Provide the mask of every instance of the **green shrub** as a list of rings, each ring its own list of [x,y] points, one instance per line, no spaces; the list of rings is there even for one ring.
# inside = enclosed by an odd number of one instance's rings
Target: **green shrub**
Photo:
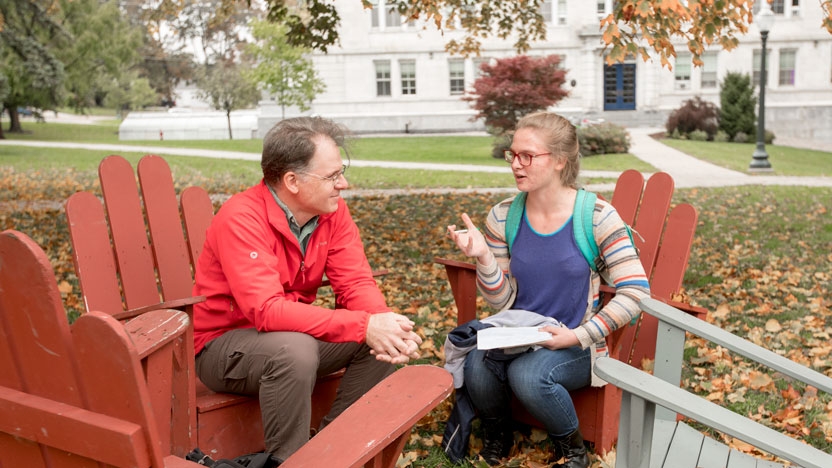
[[[729,72],[721,83],[720,96],[721,111],[719,124],[719,128],[728,134],[729,138],[733,138],[738,132],[743,132],[747,135],[755,134],[755,110],[756,100],[753,94],[753,89],[749,75],[733,72]]]
[[[504,154],[505,150],[510,149],[511,145],[511,137],[507,134],[495,138],[492,147],[492,157],[496,159],[504,159]]]
[[[741,132],[736,133],[732,139],[733,142],[740,143],[746,143],[750,140],[749,139],[748,135],[744,132],[739,131]]]
[[[679,132],[678,127],[671,132],[670,137],[673,139],[681,139],[682,137],[681,133]]]
[[[602,123],[579,127],[577,130],[581,155],[586,156],[600,154],[625,153],[629,151],[630,145],[630,136],[623,127],[607,122]]]
[[[772,131],[768,130],[765,130],[765,134],[764,139],[765,139],[765,143],[770,145],[773,144],[774,138],[775,140],[775,135]]]
[[[718,131],[720,111],[717,106],[710,102],[702,100],[699,95],[682,103],[681,107],[673,111],[668,118],[666,125],[666,129],[669,134],[676,130],[683,134],[689,134],[694,131],[698,130],[706,132],[710,140]]]
[[[713,141],[718,142],[726,142],[730,141],[730,136],[724,131],[719,129],[713,139]]]
[[[708,139],[708,135],[705,131],[699,130],[694,130],[688,135],[689,139],[695,141],[707,141]]]

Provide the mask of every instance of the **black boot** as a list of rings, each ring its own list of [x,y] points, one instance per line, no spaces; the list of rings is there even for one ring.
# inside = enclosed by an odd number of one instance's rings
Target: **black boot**
[[[555,443],[556,447],[560,447],[560,451],[556,450],[556,454],[560,455],[566,459],[565,463],[561,466],[564,468],[589,468],[589,460],[582,436],[577,428],[575,431],[568,435],[560,438],[552,436],[552,438]]]
[[[508,456],[513,445],[513,434],[510,428],[510,422],[504,419],[490,418],[484,418],[480,421],[483,432],[483,447],[480,455],[490,467],[500,465],[502,460]]]

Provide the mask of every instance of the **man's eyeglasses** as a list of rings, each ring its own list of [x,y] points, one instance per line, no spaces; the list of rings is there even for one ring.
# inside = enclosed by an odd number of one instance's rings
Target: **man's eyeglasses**
[[[513,159],[518,158],[521,166],[529,166],[531,163],[533,158],[540,156],[551,155],[551,152],[536,154],[531,154],[522,152],[516,153],[509,149],[504,151],[504,159],[510,164],[515,160]]]
[[[341,170],[334,173],[328,176],[323,176],[308,172],[302,171],[298,171],[299,173],[313,177],[328,182],[334,186],[342,176],[345,176],[345,173],[349,166],[343,164]]]

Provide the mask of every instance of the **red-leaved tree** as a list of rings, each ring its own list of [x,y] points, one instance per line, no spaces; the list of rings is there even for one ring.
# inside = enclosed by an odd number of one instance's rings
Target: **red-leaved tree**
[[[481,66],[482,75],[473,84],[472,95],[462,99],[472,102],[472,107],[478,112],[471,120],[483,119],[489,132],[496,135],[501,135],[513,128],[521,117],[529,113],[546,109],[568,96],[569,92],[562,87],[565,82],[566,70],[560,68],[561,57],[555,54],[543,57],[531,57],[522,55],[498,60],[492,65],[485,63]]]

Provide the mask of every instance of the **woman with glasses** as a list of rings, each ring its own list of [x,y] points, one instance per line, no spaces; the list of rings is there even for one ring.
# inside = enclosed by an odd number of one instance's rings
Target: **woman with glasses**
[[[624,223],[611,205],[599,199],[594,206],[592,228],[603,268],[595,272],[579,249],[573,231],[576,199],[578,195],[579,145],[575,127],[566,119],[554,113],[540,112],[523,117],[518,123],[505,158],[510,163],[517,187],[526,197],[515,233],[506,233],[507,217],[514,197],[500,202],[489,211],[483,231],[478,230],[465,212],[461,217],[467,229],[457,231],[455,226],[448,226],[449,234],[464,254],[476,259],[478,288],[489,304],[502,312],[485,320],[497,318],[506,312],[527,311],[552,321],[540,329],[551,336],[524,352],[510,354],[501,350],[472,350],[465,355],[462,373],[465,388],[481,421],[483,432],[483,448],[480,454],[490,465],[496,465],[509,454],[512,444],[510,399],[513,394],[546,428],[555,446],[555,459],[565,456],[567,468],[584,468],[590,465],[569,391],[589,385],[603,385],[592,373],[592,364],[597,356],[607,354],[604,337],[637,316],[641,299],[649,295],[648,282],[636,251],[631,242]],[[602,275],[617,288],[615,297],[602,309],[599,294]],[[507,238],[514,239],[510,247]]]

